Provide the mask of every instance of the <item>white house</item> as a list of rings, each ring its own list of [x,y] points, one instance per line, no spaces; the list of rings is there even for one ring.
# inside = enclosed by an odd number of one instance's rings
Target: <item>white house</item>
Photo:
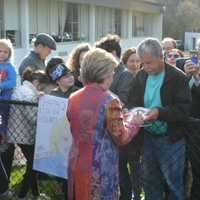
[[[92,43],[99,38],[109,33],[115,33],[121,36],[123,49],[136,45],[145,37],[150,36],[162,39],[162,31],[163,5],[156,0],[0,0],[0,31],[1,37],[7,37],[11,39],[15,46],[15,64],[18,65],[21,60],[29,51],[32,37],[37,33],[44,32],[51,34],[57,40],[58,50],[52,54],[66,57],[72,49],[80,42],[88,42]]]
[[[200,37],[200,33],[198,32],[185,32],[184,46],[186,50],[194,50],[196,47],[196,43],[197,41]]]

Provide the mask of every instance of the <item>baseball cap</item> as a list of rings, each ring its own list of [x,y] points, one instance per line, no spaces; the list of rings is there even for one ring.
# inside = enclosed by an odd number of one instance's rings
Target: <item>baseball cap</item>
[[[61,64],[56,65],[53,67],[52,68],[50,71],[50,75],[53,81],[55,81],[61,78],[62,76],[72,73],[70,69],[64,64],[61,63]]]
[[[49,47],[50,49],[55,50],[56,50],[56,43],[54,39],[49,34],[45,33],[39,33],[36,37],[34,43],[35,44],[37,43],[42,44]]]

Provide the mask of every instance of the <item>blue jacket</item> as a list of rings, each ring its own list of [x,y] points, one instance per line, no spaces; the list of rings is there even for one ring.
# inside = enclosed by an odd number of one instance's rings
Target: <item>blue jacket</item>
[[[16,72],[14,67],[10,62],[6,62],[4,63],[0,63],[0,94],[0,99],[10,99],[12,94],[12,90],[16,85]]]
[[[13,93],[13,89],[16,85],[16,72],[14,67],[10,62],[6,62],[4,63],[0,63],[0,100],[7,100],[11,99],[12,93]],[[1,118],[0,129],[0,134],[2,134],[6,133],[8,117],[9,115],[9,105],[4,103],[0,103],[0,114]]]

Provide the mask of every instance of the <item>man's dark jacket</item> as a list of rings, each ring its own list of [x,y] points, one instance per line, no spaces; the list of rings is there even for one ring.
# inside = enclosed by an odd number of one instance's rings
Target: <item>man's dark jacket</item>
[[[19,67],[19,73],[21,77],[23,73],[27,67],[31,67],[34,71],[40,69],[44,70],[45,68],[45,60],[41,59],[39,55],[39,53],[38,55],[35,51],[31,51],[22,61]]]
[[[185,122],[188,120],[190,113],[191,95],[189,85],[186,77],[184,73],[179,69],[168,64],[165,64],[165,75],[163,83],[161,87],[160,95],[161,97],[162,108],[158,108],[159,112],[158,120],[162,120],[168,123],[167,135],[168,133],[171,142],[175,142],[181,138],[182,138],[185,132]],[[144,99],[145,87],[148,74],[142,69],[136,76],[132,83],[131,89],[128,101],[128,108],[139,107],[144,107]]]
[[[123,103],[123,104],[127,105],[128,101],[128,97],[131,83],[133,81],[133,77],[132,73],[127,70],[123,65],[121,62],[115,70],[115,75],[114,73],[113,81],[111,85],[110,90],[119,97],[119,98]]]

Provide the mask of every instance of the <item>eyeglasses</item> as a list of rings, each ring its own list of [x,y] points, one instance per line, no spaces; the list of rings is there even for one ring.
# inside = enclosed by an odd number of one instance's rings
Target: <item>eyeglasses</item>
[[[173,59],[172,58],[176,59],[180,57],[180,55],[176,54],[167,54],[167,58]]]

